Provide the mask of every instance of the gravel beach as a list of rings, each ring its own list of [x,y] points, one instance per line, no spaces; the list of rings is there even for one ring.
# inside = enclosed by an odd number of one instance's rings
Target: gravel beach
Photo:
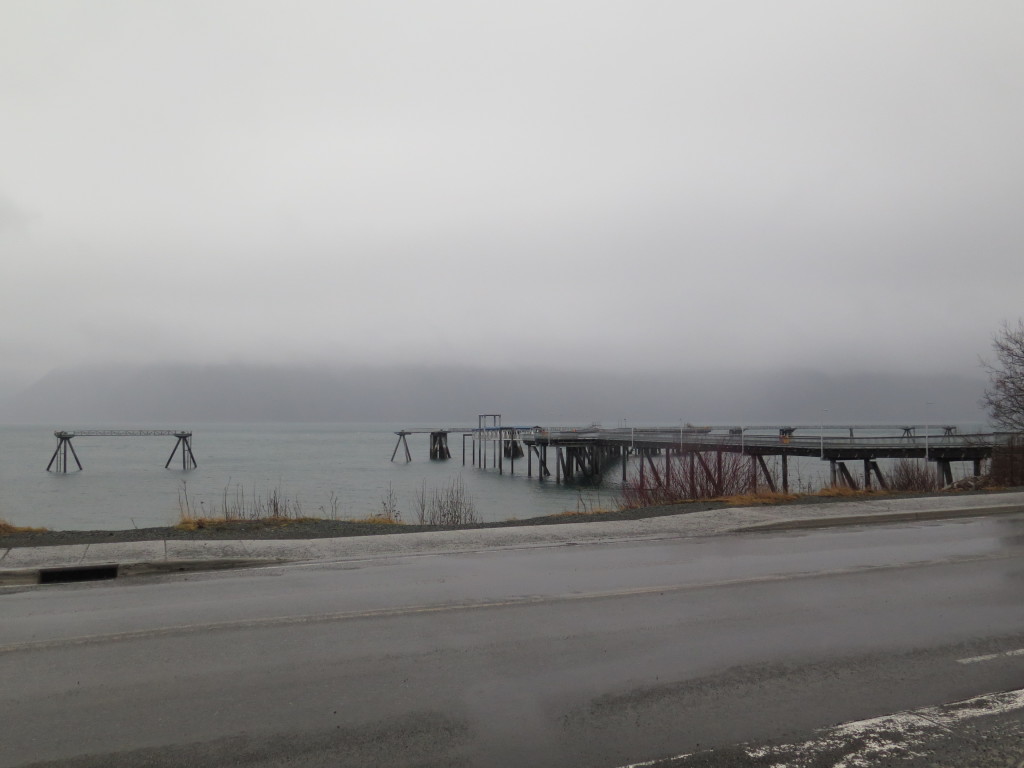
[[[333,538],[440,531],[483,529],[634,520],[731,508],[740,505],[721,501],[702,501],[604,512],[562,514],[459,526],[432,526],[401,523],[395,524],[326,519],[307,519],[283,521],[252,520],[238,521],[215,521],[203,527],[192,530],[170,526],[116,530],[74,530],[18,531],[0,534],[0,548],[56,546],[82,544],[117,543],[163,540],[279,540]],[[890,498],[917,498],[950,494],[898,494],[871,493],[867,494],[828,496],[804,495],[790,501],[770,500],[771,505],[788,505],[833,503]],[[956,496],[997,494],[1001,491],[976,491],[972,492],[957,492]],[[1023,489],[1004,489],[1008,492]]]

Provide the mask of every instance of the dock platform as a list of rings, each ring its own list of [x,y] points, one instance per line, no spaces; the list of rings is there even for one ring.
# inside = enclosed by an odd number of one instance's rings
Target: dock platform
[[[712,478],[721,466],[721,454],[738,454],[749,457],[753,483],[762,482],[772,490],[789,490],[789,458],[794,457],[815,458],[829,462],[832,485],[857,485],[847,463],[861,462],[864,488],[871,488],[873,481],[885,489],[886,481],[877,462],[881,459],[923,459],[934,463],[940,485],[953,483],[952,462],[971,462],[974,475],[981,474],[982,461],[991,458],[994,447],[1008,443],[1012,435],[996,432],[963,434],[954,426],[861,425],[801,425],[633,427],[603,428],[598,425],[578,427],[502,426],[498,414],[480,415],[476,428],[401,430],[392,458],[404,446],[406,461],[413,460],[405,436],[420,433],[431,434],[431,459],[449,459],[448,434],[461,434],[463,442],[462,463],[515,474],[516,459],[527,457],[527,476],[533,477],[535,463],[538,480],[554,477],[556,483],[598,480],[614,467],[619,467],[625,483],[627,462],[634,457],[659,480],[670,475],[672,457],[686,456]],[[769,457],[779,458],[780,474],[775,477],[764,460]],[[467,441],[473,445],[467,454]]]

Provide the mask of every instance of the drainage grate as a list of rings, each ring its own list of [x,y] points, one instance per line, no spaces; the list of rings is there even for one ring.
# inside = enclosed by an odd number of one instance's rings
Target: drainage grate
[[[118,575],[118,565],[99,565],[42,569],[39,573],[39,584],[45,584],[79,582],[96,580],[115,579]]]

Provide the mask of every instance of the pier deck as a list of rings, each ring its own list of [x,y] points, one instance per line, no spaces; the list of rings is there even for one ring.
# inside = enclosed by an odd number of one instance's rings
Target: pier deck
[[[85,429],[76,431],[58,430],[53,433],[59,441],[47,467],[47,471],[68,473],[68,456],[69,450],[80,472],[83,467],[71,440],[76,437],[130,437],[153,436],[174,436],[177,441],[165,465],[168,469],[180,446],[182,469],[187,471],[198,467],[191,446],[192,431],[184,430],[151,429]]]
[[[477,428],[434,430],[409,430],[396,433],[400,436],[391,460],[404,444],[407,462],[412,460],[405,435],[428,431],[432,436],[431,458],[451,458],[436,449],[441,439],[447,452],[447,435],[452,431],[463,435],[463,465],[467,461],[466,440],[472,439],[471,464],[476,467],[515,471],[515,459],[527,455],[527,475],[532,477],[534,459],[539,480],[554,476],[556,482],[600,478],[612,465],[620,465],[624,482],[627,462],[632,456],[649,465],[656,477],[660,477],[653,457],[663,455],[665,475],[672,456],[732,453],[750,457],[753,477],[762,476],[765,484],[775,491],[776,481],[765,462],[766,457],[779,457],[781,489],[789,490],[789,457],[817,458],[829,462],[832,484],[856,485],[845,463],[863,461],[864,486],[870,488],[873,478],[882,488],[887,483],[876,461],[883,459],[925,459],[935,464],[940,485],[952,482],[951,462],[972,462],[975,476],[981,473],[981,462],[991,457],[994,447],[1007,442],[1010,436],[1004,433],[961,434],[955,426],[855,425],[625,427],[608,429],[597,426],[566,428],[501,426],[499,417],[489,416],[485,427],[483,416]],[[711,465],[700,458],[702,464],[713,474]]]

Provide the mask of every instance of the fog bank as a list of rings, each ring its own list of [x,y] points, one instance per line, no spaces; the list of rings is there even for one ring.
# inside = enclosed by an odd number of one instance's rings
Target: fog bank
[[[840,376],[814,370],[661,373],[572,373],[525,367],[505,370],[423,366],[338,368],[326,367],[152,365],[71,368],[53,372],[16,395],[0,400],[0,419],[7,423],[45,424],[58,428],[88,425],[147,423],[186,426],[207,422],[391,422],[451,426],[472,424],[480,413],[502,413],[505,423],[534,424],[638,424],[747,424],[888,423],[972,423],[986,420],[978,402],[986,384],[982,377],[872,373]]]

